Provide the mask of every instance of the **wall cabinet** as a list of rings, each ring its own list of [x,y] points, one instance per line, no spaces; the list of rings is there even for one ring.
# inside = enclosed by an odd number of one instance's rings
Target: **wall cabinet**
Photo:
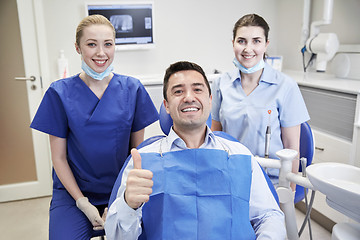
[[[309,122],[316,135],[316,147],[321,150],[316,151],[315,161],[326,162],[340,162],[360,167],[360,123],[359,111],[360,105],[360,80],[353,80],[334,78],[333,76],[321,73],[312,73],[306,74],[298,72],[289,72],[288,74],[297,81],[307,106],[311,119]]]

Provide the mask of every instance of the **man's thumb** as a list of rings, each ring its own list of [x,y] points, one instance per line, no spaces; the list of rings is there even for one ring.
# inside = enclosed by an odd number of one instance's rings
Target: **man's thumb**
[[[131,153],[133,160],[134,165],[134,169],[139,169],[143,168],[141,166],[141,156],[137,149],[136,148],[132,148],[134,149],[131,149]]]

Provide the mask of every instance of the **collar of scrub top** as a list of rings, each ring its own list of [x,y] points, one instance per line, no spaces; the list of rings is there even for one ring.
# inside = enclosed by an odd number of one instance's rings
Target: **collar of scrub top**
[[[265,64],[264,69],[259,82],[264,82],[270,84],[278,84],[278,79],[275,77],[273,76],[276,74],[274,69],[267,63],[265,61]],[[229,73],[230,78],[232,82],[239,81],[241,82],[241,78],[240,71],[237,67],[236,70],[233,71]]]

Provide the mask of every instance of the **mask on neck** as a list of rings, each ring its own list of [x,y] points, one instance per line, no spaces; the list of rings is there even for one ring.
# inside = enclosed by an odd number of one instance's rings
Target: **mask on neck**
[[[85,73],[92,78],[96,80],[102,81],[100,80],[102,80],[110,74],[113,70],[113,65],[111,64],[104,72],[100,73],[95,72],[95,71],[88,66],[84,61],[83,59],[82,62],[82,68]]]
[[[254,66],[250,68],[246,68],[240,64],[240,62],[235,58],[234,58],[233,62],[236,67],[242,72],[248,74],[253,73],[263,68],[264,68],[265,63],[263,59],[260,60],[259,63],[258,63]]]

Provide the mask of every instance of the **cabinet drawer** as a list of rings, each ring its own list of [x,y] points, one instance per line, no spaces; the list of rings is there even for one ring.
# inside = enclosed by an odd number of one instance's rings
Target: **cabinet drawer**
[[[339,92],[322,89],[303,86],[299,86],[311,118],[309,123],[312,127],[332,135],[343,139],[347,141],[352,141],[355,116],[357,95],[348,93]]]
[[[351,146],[351,142],[346,141],[341,138],[338,138],[315,129],[313,129],[313,133],[315,138],[315,145],[317,149],[315,150],[314,163],[329,162],[337,162],[342,163],[349,164],[350,160]]]

